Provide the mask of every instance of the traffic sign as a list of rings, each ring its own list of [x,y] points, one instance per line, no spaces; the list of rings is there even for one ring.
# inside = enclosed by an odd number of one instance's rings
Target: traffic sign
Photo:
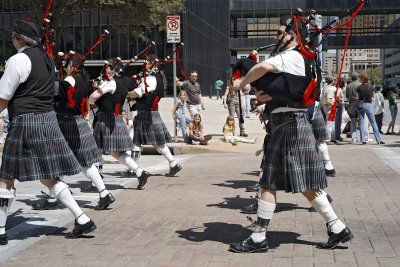
[[[181,42],[180,25],[180,16],[167,16],[167,24],[166,22],[167,28],[167,43],[179,43]]]

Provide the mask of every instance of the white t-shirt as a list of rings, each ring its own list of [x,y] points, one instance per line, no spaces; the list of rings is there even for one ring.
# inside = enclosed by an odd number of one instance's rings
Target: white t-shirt
[[[265,60],[264,62],[268,63],[278,69],[277,73],[283,72],[299,76],[305,76],[305,64],[303,56],[297,51],[293,50],[294,48],[294,47],[288,49],[277,55],[271,58]]]
[[[11,99],[15,93],[15,92],[19,85],[25,82],[28,78],[31,72],[32,64],[29,58],[25,53],[20,53],[29,46],[24,46],[18,50],[18,53],[7,60],[5,71],[0,81],[0,98],[7,100]]]
[[[69,76],[65,78],[64,81],[66,81],[73,87],[75,87],[75,83],[76,83],[74,78],[71,76]]]
[[[156,76],[150,75],[146,77],[147,91],[150,92],[155,91],[157,86],[157,81],[155,77]],[[143,96],[146,93],[145,88],[144,79],[138,86],[138,87],[134,89],[134,93],[135,92],[138,94],[139,98]]]
[[[109,93],[113,94],[115,92],[116,88],[116,83],[114,79],[112,78],[111,77],[110,81],[102,81],[98,87],[98,89],[102,91],[103,94]]]

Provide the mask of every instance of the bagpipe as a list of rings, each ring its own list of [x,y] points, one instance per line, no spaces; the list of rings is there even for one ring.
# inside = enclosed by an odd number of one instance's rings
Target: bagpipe
[[[268,103],[269,108],[273,109],[279,106],[287,106],[297,108],[302,108],[310,106],[316,100],[316,86],[315,75],[310,71],[305,77],[284,73],[267,73],[250,84],[258,90],[261,90],[273,98]],[[297,9],[292,17],[286,21],[285,33],[294,31],[297,36],[298,44],[294,49],[300,52],[304,58],[310,62],[310,67],[317,56],[317,48],[319,45],[315,41],[320,34],[325,34],[343,27],[347,26],[348,28],[344,53],[338,79],[338,86],[348,43],[352,21],[368,0],[358,0],[357,4],[339,16],[330,21],[320,29],[310,21],[314,18],[312,13],[308,18],[303,18],[301,9]],[[258,63],[248,57],[244,59],[239,59],[233,68],[232,81],[244,76]],[[284,51],[290,43],[294,40],[294,35],[284,43],[285,34],[281,36],[274,45],[268,45],[265,49],[275,46],[270,56],[275,56]],[[333,120],[336,112],[336,106],[334,106],[329,116],[328,120]],[[333,25],[350,14],[350,19],[334,27]],[[306,27],[311,27],[315,30],[313,34],[309,35]]]
[[[54,37],[55,30],[52,28],[50,24],[52,15],[51,10],[54,4],[54,0],[50,0],[45,10],[44,14],[42,18],[43,34],[43,38],[42,40],[45,50],[54,61],[55,57],[55,56],[53,51],[55,46]]]

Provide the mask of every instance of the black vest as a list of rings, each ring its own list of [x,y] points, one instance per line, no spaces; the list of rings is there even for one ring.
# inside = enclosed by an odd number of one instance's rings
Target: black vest
[[[157,90],[151,92],[150,91],[148,96],[144,95],[140,98],[137,98],[136,101],[136,107],[137,111],[157,111],[158,109],[158,104],[159,98]]]
[[[59,89],[57,94],[54,99],[55,100],[54,107],[57,114],[62,115],[82,115],[86,116],[88,112],[88,98],[91,94],[89,80],[85,79],[81,72],[79,72],[73,77],[75,81],[75,86],[73,87],[66,81],[59,81]]]
[[[45,60],[44,56],[49,57],[49,56],[37,47],[26,48],[22,53],[28,56],[32,65],[31,72],[27,80],[23,83],[19,85],[10,101],[8,106],[9,117],[30,113],[40,113],[53,110],[53,99],[55,79],[55,67],[51,60]],[[50,63],[50,67],[46,65]]]
[[[129,79],[128,77],[118,76],[116,77],[114,77],[114,78],[116,85],[116,89],[114,93],[113,94],[109,93],[104,94],[100,99],[96,101],[96,104],[99,109],[99,111],[107,113],[115,113],[116,116],[121,114],[124,103],[128,93],[128,90],[129,86],[127,78]]]

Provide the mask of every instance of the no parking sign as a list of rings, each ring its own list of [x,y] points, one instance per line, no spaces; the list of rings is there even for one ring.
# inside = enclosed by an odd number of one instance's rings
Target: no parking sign
[[[167,16],[167,43],[179,43],[181,42],[180,25],[180,16]]]

